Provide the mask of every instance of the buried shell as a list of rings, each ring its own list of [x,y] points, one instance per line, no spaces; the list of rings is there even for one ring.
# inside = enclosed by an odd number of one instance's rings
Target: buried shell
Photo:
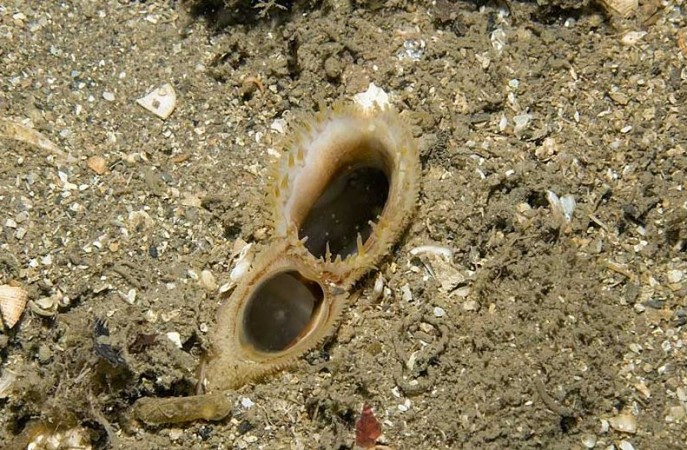
[[[235,290],[218,312],[211,353],[201,372],[205,387],[210,391],[234,388],[244,383],[280,370],[317,345],[334,330],[343,309],[349,301],[349,290],[359,278],[386,254],[404,228],[414,209],[418,191],[420,167],[416,143],[396,113],[389,109],[365,109],[339,105],[332,110],[318,114],[314,120],[302,122],[285,153],[276,164],[268,191],[274,211],[274,241],[254,262],[252,268],[239,282]]]
[[[13,328],[19,320],[24,310],[27,303],[27,293],[23,288],[7,285],[2,285],[0,288],[0,312],[4,321],[8,328]]]
[[[330,110],[317,114],[314,120],[302,120],[288,144],[287,150],[273,168],[268,194],[273,208],[273,218],[276,237],[286,239],[296,247],[305,247],[313,263],[320,266],[327,280],[348,289],[381,258],[386,254],[404,228],[414,208],[418,191],[420,169],[417,144],[395,110],[339,105]]]

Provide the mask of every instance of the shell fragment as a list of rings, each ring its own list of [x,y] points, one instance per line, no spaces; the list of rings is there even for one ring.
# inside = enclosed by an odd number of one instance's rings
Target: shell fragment
[[[166,119],[171,115],[175,108],[177,99],[175,91],[173,87],[170,83],[166,83],[156,88],[143,97],[136,100],[137,103],[144,108],[162,119]]]

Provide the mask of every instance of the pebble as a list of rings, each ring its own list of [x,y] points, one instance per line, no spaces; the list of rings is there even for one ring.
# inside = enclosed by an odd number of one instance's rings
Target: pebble
[[[0,378],[0,399],[8,398],[11,394],[13,390],[13,384],[18,376],[8,370],[5,370]]]
[[[371,301],[375,301],[381,297],[383,293],[384,289],[384,279],[380,272],[376,278],[371,297]]]
[[[29,218],[29,214],[27,211],[23,211],[19,213],[18,213],[15,218],[17,224],[20,224],[26,222]]]
[[[218,285],[216,279],[210,270],[204,269],[206,270],[201,271],[199,283],[204,289],[210,292],[214,292],[218,289]]]
[[[609,92],[609,97],[616,103],[624,106],[628,104],[630,99],[627,95],[621,92],[616,91],[614,92]]]
[[[601,419],[600,433],[603,434],[607,433],[609,430],[609,421],[604,419]]]
[[[105,91],[103,94],[103,98],[106,100],[111,102],[115,100],[115,97],[113,93],[108,91]]]
[[[651,398],[651,393],[648,387],[643,382],[639,382],[634,385],[634,387],[647,399]]]
[[[95,155],[88,158],[86,162],[88,168],[97,174],[101,175],[105,173],[107,169],[107,165],[106,160],[101,156]]]
[[[140,227],[145,230],[153,226],[155,222],[148,213],[142,210],[137,211],[132,211],[129,213],[128,220],[129,226],[134,229],[138,229]]]
[[[435,307],[434,309],[434,313],[435,317],[440,318],[444,316],[445,314],[445,310],[440,307]]]
[[[682,387],[678,387],[676,390],[676,394],[678,398],[682,403],[686,403],[687,401],[687,391],[686,389]]]
[[[175,428],[169,430],[169,436],[172,441],[176,441],[180,439],[181,438],[183,434],[183,430],[181,429]]]
[[[681,406],[673,406],[668,409],[668,414],[665,419],[666,422],[674,422],[683,421],[686,415],[685,408]]]
[[[629,31],[621,38],[621,42],[625,45],[631,46],[636,44],[646,36],[648,32],[642,31]]]

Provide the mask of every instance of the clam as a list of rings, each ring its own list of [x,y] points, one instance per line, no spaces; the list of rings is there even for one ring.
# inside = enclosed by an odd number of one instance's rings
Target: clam
[[[0,285],[0,313],[4,321],[8,328],[13,328],[19,320],[27,304],[27,293],[23,288],[9,285]]]
[[[205,384],[210,390],[229,389],[280,370],[317,345],[334,330],[343,309],[349,300],[349,292],[358,279],[384,257],[406,225],[414,209],[417,197],[420,173],[418,148],[407,127],[393,110],[386,108],[363,109],[359,107],[338,105],[331,110],[319,113],[314,119],[301,121],[284,154],[274,166],[268,192],[273,212],[275,232],[272,244],[258,256],[219,311],[210,354],[204,368]]]
[[[419,188],[420,166],[417,144],[398,114],[390,108],[376,106],[366,107],[339,104],[332,109],[320,112],[313,118],[300,120],[282,155],[273,167],[267,193],[273,216],[274,233],[270,244],[242,268],[240,276],[231,276],[237,287],[232,291],[219,289],[226,298],[217,313],[210,349],[199,370],[200,385],[210,394],[185,398],[163,399],[139,399],[133,410],[134,416],[148,423],[164,423],[226,416],[228,404],[218,393],[267,376],[288,366],[318,345],[335,330],[343,310],[350,301],[352,288],[359,279],[385,256],[407,224],[414,210]]]

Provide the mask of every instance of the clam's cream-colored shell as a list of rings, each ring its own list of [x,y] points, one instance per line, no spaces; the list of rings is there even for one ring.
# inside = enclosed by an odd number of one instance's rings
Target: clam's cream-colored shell
[[[306,352],[322,342],[324,338],[332,332],[337,324],[343,308],[347,302],[348,293],[336,287],[322,283],[322,272],[312,265],[308,257],[297,251],[288,251],[289,243],[282,241],[263,251],[254,263],[252,268],[219,310],[213,335],[211,336],[212,346],[208,360],[201,371],[205,388],[209,391],[216,391],[236,388],[249,381],[262,378],[286,367]],[[249,336],[249,309],[254,302],[263,300],[254,298],[259,288],[282,274],[294,274],[320,289],[319,302],[315,308],[308,323],[292,343],[279,350],[267,350],[252,342]],[[265,332],[278,332],[270,329]]]
[[[0,312],[4,321],[8,328],[13,328],[19,320],[27,304],[27,293],[23,288],[6,285],[0,285]]]
[[[638,0],[599,0],[606,10],[623,18],[627,18],[633,15],[638,9]]]
[[[342,259],[336,256],[314,257],[311,263],[321,266],[327,280],[348,289],[386,254],[406,225],[415,208],[419,188],[420,168],[418,146],[407,125],[392,108],[364,108],[354,105],[337,104],[331,109],[319,113],[313,118],[300,119],[293,127],[295,131],[287,143],[287,150],[273,167],[268,194],[272,206],[275,237],[288,240],[294,247],[303,246],[299,240],[298,231],[312,206],[344,166],[366,165],[382,169],[389,181],[389,190],[386,203],[381,214],[373,225],[373,232],[364,242],[360,242],[356,253]]]
[[[343,310],[349,302],[349,292],[357,281],[387,254],[406,225],[415,208],[419,186],[420,168],[418,148],[407,126],[391,108],[364,109],[358,106],[340,104],[311,118],[300,119],[282,155],[273,168],[267,193],[273,212],[274,235],[271,244],[258,255],[231,295],[219,309],[210,353],[201,371],[203,384],[209,392],[234,388],[282,369],[315,347],[334,331]],[[346,244],[335,257],[329,250],[329,239],[333,236]],[[314,254],[306,241],[314,236],[320,244]],[[348,227],[343,235],[333,229],[344,224]],[[332,210],[317,209],[322,203]],[[299,236],[300,230],[311,235]]]

